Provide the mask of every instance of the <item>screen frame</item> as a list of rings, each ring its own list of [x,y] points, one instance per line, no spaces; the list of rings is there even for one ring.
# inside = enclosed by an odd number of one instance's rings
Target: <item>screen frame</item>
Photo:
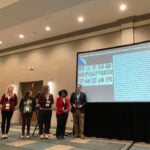
[[[88,53],[92,52],[101,51],[109,50],[117,48],[124,48],[128,46],[132,46],[140,44],[149,43],[150,43],[150,40],[146,40],[146,41],[137,42],[135,43],[127,44],[116,46],[108,47],[97,49],[87,51],[77,52],[76,59],[76,85],[78,85],[78,62],[79,54]],[[105,101],[99,102],[88,102],[87,100],[87,103],[93,103],[91,104],[96,103],[113,103],[111,104],[118,103],[150,103],[150,101],[142,101],[144,102],[140,101],[130,101],[132,102],[127,101],[123,101],[109,102],[103,102]],[[76,90],[76,87],[75,88]]]

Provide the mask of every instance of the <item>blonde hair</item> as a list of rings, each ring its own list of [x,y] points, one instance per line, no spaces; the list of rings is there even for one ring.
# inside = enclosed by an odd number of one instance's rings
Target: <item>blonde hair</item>
[[[13,96],[14,95],[13,90],[14,92],[14,86],[13,85],[9,85],[6,90],[6,95],[10,95]],[[12,88],[12,91],[10,91],[10,88]]]

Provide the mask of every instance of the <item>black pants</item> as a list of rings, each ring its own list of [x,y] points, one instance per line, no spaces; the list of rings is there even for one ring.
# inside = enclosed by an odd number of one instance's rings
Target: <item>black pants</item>
[[[57,119],[57,123],[56,136],[58,137],[62,136],[62,138],[65,134],[66,125],[68,116],[68,113],[64,113],[60,115],[56,115]]]
[[[51,124],[52,110],[40,110],[40,108],[38,112],[39,120],[38,118],[39,126],[39,133],[40,135],[44,133],[47,134],[49,134],[49,129],[50,131]]]
[[[2,117],[2,121],[1,128],[2,134],[8,134],[10,126],[10,122],[13,114],[13,112],[9,111],[2,111],[1,113]]]
[[[23,113],[21,114],[22,118],[22,135],[25,135],[25,127],[27,124],[27,135],[30,135],[30,127],[32,115],[32,113]]]

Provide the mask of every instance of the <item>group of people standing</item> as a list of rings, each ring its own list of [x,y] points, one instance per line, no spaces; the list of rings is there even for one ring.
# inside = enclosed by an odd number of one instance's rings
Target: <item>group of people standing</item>
[[[32,91],[26,91],[24,96],[20,101],[19,105],[19,109],[21,114],[22,126],[22,134],[20,138],[22,139],[26,138],[29,139],[30,137],[30,128],[32,115],[34,111],[36,111],[38,115],[37,117],[39,126],[39,133],[40,139],[48,139],[48,135],[50,130],[51,125],[52,111],[54,103],[54,99],[52,94],[50,94],[50,90],[48,85],[44,85],[42,91],[38,93],[34,98],[32,95]],[[69,100],[68,96],[68,93],[66,89],[63,89],[58,92],[58,97],[56,100],[56,117],[57,121],[56,134],[56,138],[59,139],[64,139],[67,120],[69,112],[71,111],[73,115],[73,129],[74,137],[79,137],[84,140],[84,122],[85,110],[85,106],[87,102],[86,95],[85,93],[81,92],[81,85],[77,85],[76,90],[75,92],[71,94],[71,98]],[[2,139],[7,139],[10,126],[11,119],[15,110],[15,108],[17,105],[17,96],[14,92],[14,88],[11,84],[2,96],[0,102],[0,106],[2,118],[1,128],[2,134]],[[25,135],[25,128],[27,125],[27,132]]]

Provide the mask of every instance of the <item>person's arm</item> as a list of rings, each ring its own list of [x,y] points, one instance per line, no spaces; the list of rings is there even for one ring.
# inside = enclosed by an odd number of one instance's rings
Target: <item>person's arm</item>
[[[82,102],[79,106],[79,108],[84,107],[86,105],[87,101],[86,94],[85,93],[81,93],[83,94],[82,101]]]
[[[39,98],[41,94],[39,91],[35,96],[34,98],[35,102],[35,106],[36,108],[40,107],[39,100]]]
[[[69,112],[71,107],[70,105],[70,101],[67,97],[66,100],[66,111]]]
[[[3,94],[0,101],[0,103],[2,106],[5,98],[5,94]]]
[[[16,94],[14,94],[14,106],[16,106],[18,102],[18,99]]]
[[[52,104],[54,104],[54,99],[52,94],[50,94],[51,105]]]
[[[84,92],[83,102],[82,106],[85,106],[87,102],[86,94]]]
[[[0,109],[2,109],[2,106],[4,102],[5,96],[5,94],[3,94],[0,101]]]
[[[73,92],[70,99],[70,103],[72,107],[76,108],[76,107],[74,99],[74,94]]]
[[[36,102],[34,98],[32,98],[32,111],[35,111],[36,107]]]
[[[56,104],[57,111],[62,113],[63,111],[62,103],[61,102],[61,98],[59,97],[58,99],[57,97]]]
[[[20,101],[19,108],[20,113],[22,110],[23,105],[22,107],[23,101],[23,97]]]

